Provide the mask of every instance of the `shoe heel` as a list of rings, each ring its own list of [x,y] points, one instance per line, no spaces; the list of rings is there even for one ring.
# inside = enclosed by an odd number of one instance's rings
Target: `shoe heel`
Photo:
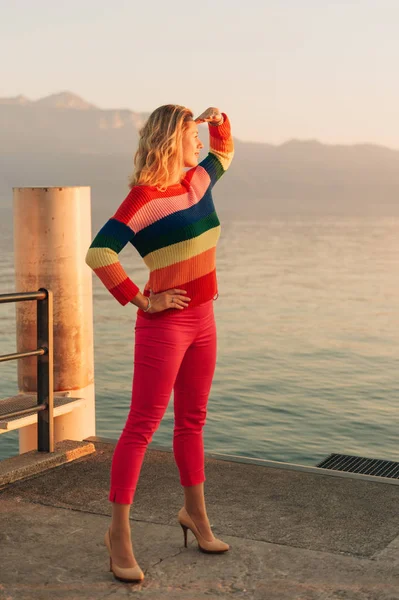
[[[187,533],[188,527],[182,524],[181,523],[182,530],[183,528],[184,538],[184,545],[187,549]]]
[[[110,564],[109,571],[112,572],[112,559],[110,556]]]

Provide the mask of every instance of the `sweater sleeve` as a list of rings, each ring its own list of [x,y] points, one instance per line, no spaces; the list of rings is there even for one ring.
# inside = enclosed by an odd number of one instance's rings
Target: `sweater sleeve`
[[[133,189],[123,202],[113,217],[108,220],[95,237],[86,255],[86,262],[92,269],[112,295],[124,306],[134,298],[140,290],[138,286],[128,277],[119,260],[118,255],[128,242],[131,242],[135,234],[129,223],[135,211],[132,195]]]
[[[217,126],[208,124],[209,134],[209,152],[205,159],[198,165],[206,170],[211,180],[211,187],[219,180],[229,167],[232,161],[234,154],[234,147],[233,138],[231,134],[231,129],[230,122],[226,114],[222,113],[224,121],[221,125]]]

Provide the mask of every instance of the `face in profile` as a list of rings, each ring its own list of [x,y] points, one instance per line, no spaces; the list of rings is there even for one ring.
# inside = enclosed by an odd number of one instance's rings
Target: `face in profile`
[[[184,167],[192,167],[197,166],[199,157],[200,150],[204,147],[199,137],[197,124],[194,120],[187,122],[187,127],[184,131],[182,141],[183,157]]]

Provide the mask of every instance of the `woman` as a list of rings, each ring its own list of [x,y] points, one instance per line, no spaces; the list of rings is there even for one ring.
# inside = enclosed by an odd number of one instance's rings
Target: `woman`
[[[215,263],[216,246],[220,233],[220,225],[212,199],[212,188],[230,165],[233,155],[233,144],[228,117],[211,106],[194,121],[192,111],[182,106],[165,104],[153,112],[140,132],[139,146],[135,156],[135,172],[131,180],[131,191],[113,216],[97,234],[87,254],[86,261],[121,305],[131,303],[138,307],[135,332],[134,370],[131,409],[113,456],[109,499],[112,503],[112,521],[104,540],[110,555],[110,569],[116,578],[125,581],[140,581],[145,577],[135,559],[132,547],[129,514],[146,449],[165,412],[173,388],[175,418],[173,448],[184,492],[184,507],[178,512],[178,520],[182,527],[186,547],[188,528],[196,536],[200,550],[212,553],[226,552],[230,547],[213,536],[207,516],[204,497],[204,453],[202,431],[206,416],[206,407],[216,363],[216,332],[212,301],[218,296]],[[118,259],[118,254],[129,241],[137,249],[149,270],[149,279],[142,293],[124,271]],[[203,145],[198,136],[198,124],[208,122],[211,149],[206,158],[198,164],[199,152]]]

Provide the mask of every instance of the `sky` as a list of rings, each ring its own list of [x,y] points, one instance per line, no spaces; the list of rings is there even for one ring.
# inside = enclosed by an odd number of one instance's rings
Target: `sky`
[[[51,0],[0,0],[0,97],[23,95],[33,100],[67,90],[102,108],[125,108],[146,113],[165,103],[184,104],[198,114],[212,105],[229,114],[237,138],[247,141],[281,143],[290,139],[317,139],[326,143],[376,143],[399,149],[399,34],[399,0],[203,0],[199,2],[153,0],[145,2],[117,0],[71,0],[63,3]]]

